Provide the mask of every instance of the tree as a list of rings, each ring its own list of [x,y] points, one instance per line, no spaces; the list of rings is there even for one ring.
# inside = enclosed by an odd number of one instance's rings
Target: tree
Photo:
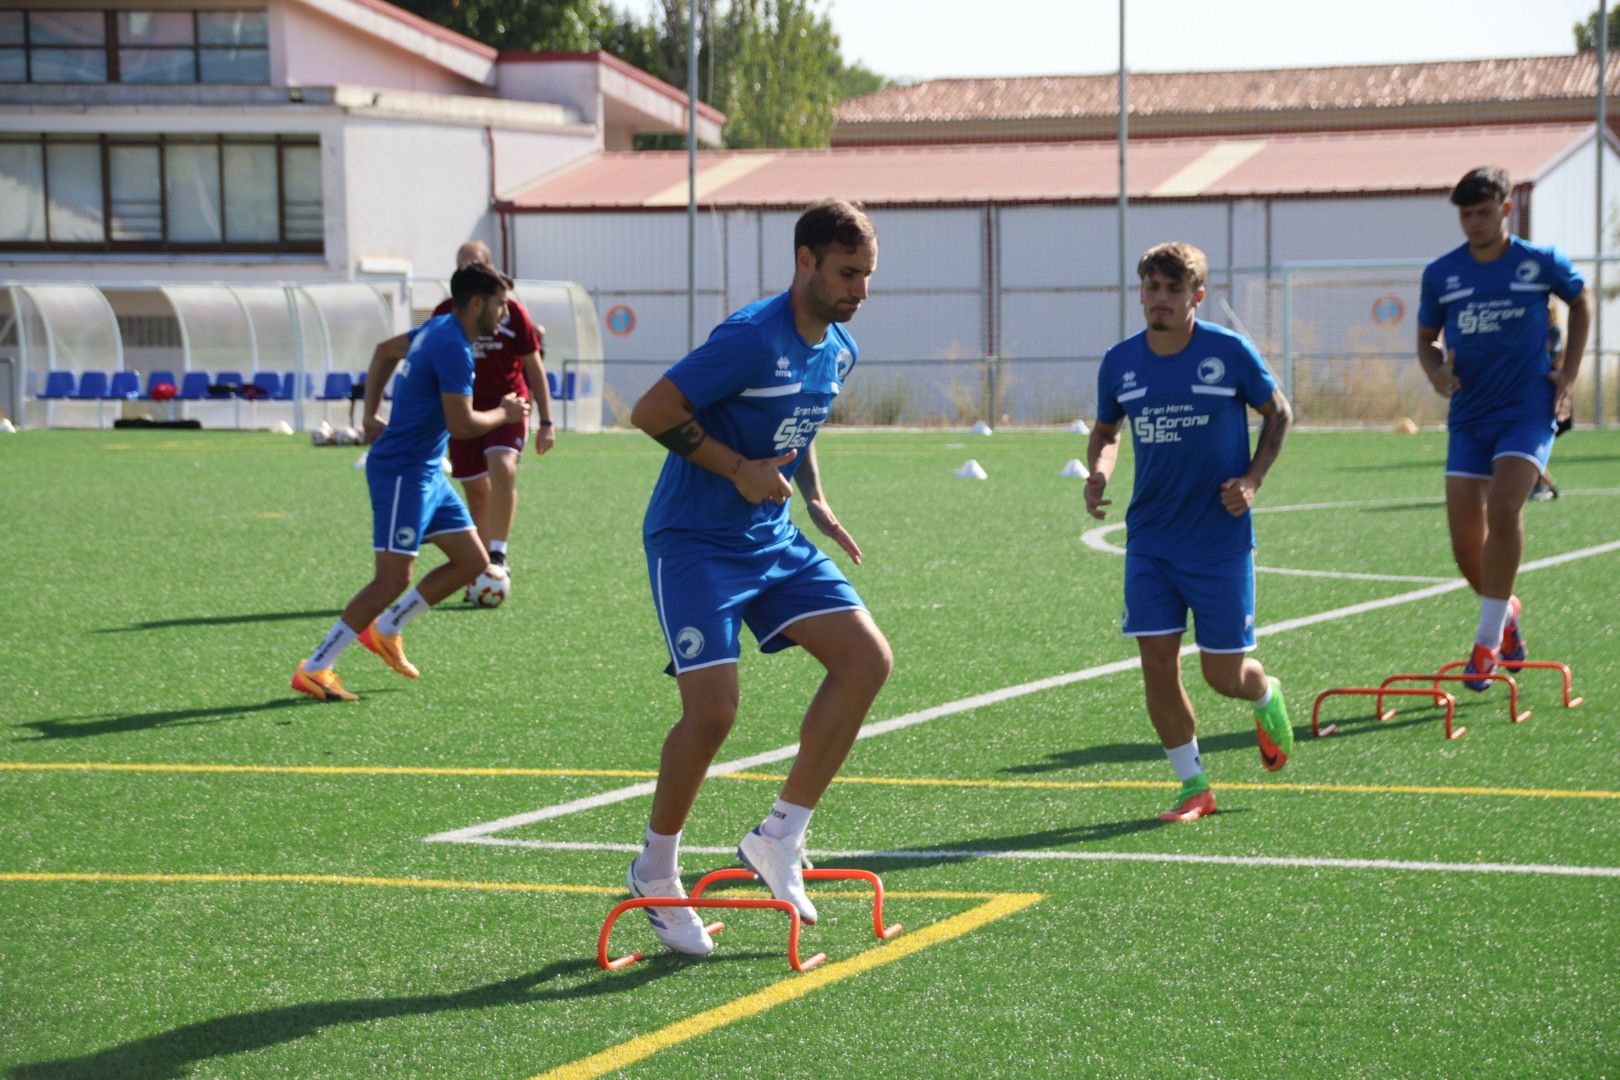
[[[496,48],[539,51],[606,51],[681,89],[687,86],[688,8],[695,2],[698,16],[698,99],[728,114],[724,137],[727,147],[805,147],[829,145],[837,102],[892,85],[891,81],[859,65],[846,65],[840,54],[840,42],[818,0],[663,0],[644,23],[600,0],[397,0],[406,9]],[[684,148],[684,133],[637,136],[637,149]]]
[[[1587,19],[1573,26],[1578,52],[1596,51],[1599,29],[1599,11],[1595,9]],[[1620,46],[1620,19],[1612,8],[1608,11],[1607,26],[1607,49],[1612,55]]]

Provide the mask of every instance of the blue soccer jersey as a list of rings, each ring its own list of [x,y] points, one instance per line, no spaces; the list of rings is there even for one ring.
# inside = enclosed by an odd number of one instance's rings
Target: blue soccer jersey
[[[446,451],[449,436],[440,395],[445,394],[472,395],[475,364],[473,349],[454,314],[436,317],[409,332],[411,343],[394,382],[392,407],[386,431],[368,453],[368,470],[398,471],[438,466]]]
[[[1111,348],[1105,356],[1098,374],[1098,422],[1113,425],[1129,417],[1135,456],[1135,482],[1126,518],[1128,551],[1168,559],[1213,559],[1251,550],[1255,541],[1250,515],[1232,516],[1220,503],[1220,484],[1247,472],[1251,459],[1246,409],[1269,402],[1278,387],[1267,366],[1248,339],[1212,323],[1197,320],[1189,346],[1173,356],[1158,356],[1148,347],[1145,330]]]
[[[1547,351],[1548,293],[1570,302],[1581,294],[1585,282],[1563,253],[1554,247],[1530,245],[1514,235],[1503,255],[1487,264],[1474,259],[1466,243],[1430,263],[1423,272],[1418,324],[1444,333],[1443,347],[1456,353],[1454,373],[1461,386],[1450,400],[1449,422],[1452,427],[1524,417],[1552,417],[1555,391],[1547,377],[1551,362]]]
[[[808,345],[797,331],[788,292],[743,307],[713,331],[708,340],[665,373],[693,406],[695,419],[711,436],[749,459],[772,457],[796,448],[801,455],[781,470],[790,481],[858,357],[856,343],[840,324],[832,323],[820,344]],[[731,481],[670,453],[657,482],[644,521],[644,540],[651,555],[676,555],[716,548],[738,551],[763,551],[790,541],[795,532],[786,503],[748,504]]]

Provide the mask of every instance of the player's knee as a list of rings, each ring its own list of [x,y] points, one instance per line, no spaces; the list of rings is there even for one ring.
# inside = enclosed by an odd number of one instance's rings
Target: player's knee
[[[735,720],[737,705],[736,700],[720,700],[699,705],[689,704],[683,711],[681,723],[689,737],[697,740],[711,751],[716,750],[728,735]]]
[[[410,585],[410,574],[407,568],[390,565],[377,567],[375,572],[374,581],[376,588],[389,596],[396,597],[404,593]]]

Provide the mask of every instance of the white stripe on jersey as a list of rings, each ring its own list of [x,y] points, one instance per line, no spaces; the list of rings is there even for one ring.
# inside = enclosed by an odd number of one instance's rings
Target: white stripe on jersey
[[[1511,291],[1546,292],[1550,291],[1551,285],[1547,283],[1540,283],[1512,282],[1509,287]]]
[[[1121,403],[1138,399],[1144,396],[1148,393],[1148,388],[1142,387],[1133,390],[1124,392],[1116,395],[1116,401]]]
[[[738,396],[743,397],[777,397],[800,393],[803,383],[795,382],[788,384],[744,389]]]
[[[1467,288],[1459,289],[1442,295],[1438,298],[1437,302],[1441,304],[1446,304],[1458,299],[1461,299],[1472,295],[1475,290],[1472,286]]]
[[[1231,387],[1200,385],[1193,385],[1189,387],[1192,393],[1199,394],[1229,397],[1235,397],[1237,392],[1236,387]]]

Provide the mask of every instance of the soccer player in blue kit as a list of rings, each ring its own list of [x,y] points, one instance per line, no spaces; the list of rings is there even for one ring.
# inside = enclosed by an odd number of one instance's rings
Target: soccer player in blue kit
[[[739,705],[740,630],[746,623],[766,653],[801,645],[827,669],[801,724],[799,751],[772,812],[738,844],[738,857],[810,924],[818,915],[803,886],[804,836],[811,813],[852,747],[859,728],[893,665],[889,645],[842,571],[801,533],[789,518],[790,481],[796,482],[809,519],[859,565],[862,551],[831,510],[824,493],[813,440],[856,361],[858,348],[843,326],[860,308],[877,261],[877,233],[865,213],[848,201],[829,199],[807,208],[794,227],[794,277],[789,291],[744,307],[715,329],[707,341],[671,368],[633,407],[632,422],[669,450],[644,519],[644,540],[653,599],[680,694],[681,716],[665,740],[644,848],[627,870],[629,889],[636,896],[685,896],[677,860],[680,837],[708,768],[732,726]],[[714,946],[694,908],[644,908],[663,943],[682,954],[706,955]]]
[[[1445,492],[1452,549],[1457,565],[1480,599],[1476,637],[1464,674],[1489,674],[1499,660],[1520,661],[1528,656],[1520,624],[1522,606],[1513,589],[1524,548],[1523,506],[1547,465],[1560,415],[1567,415],[1570,390],[1576,381],[1592,316],[1592,300],[1582,278],[1559,249],[1532,245],[1509,232],[1511,183],[1505,170],[1490,166],[1473,169],[1458,182],[1451,195],[1467,242],[1430,263],[1423,271],[1417,333],[1418,360],[1437,393],[1449,399]],[[1570,305],[1563,365],[1554,369],[1547,349],[1549,292]],[[1483,692],[1492,680],[1465,680],[1468,688]]]
[[[346,647],[357,639],[398,673],[414,679],[421,673],[404,657],[402,630],[412,618],[469,584],[486,566],[489,559],[468,511],[440,468],[450,435],[473,439],[504,425],[526,421],[530,404],[515,394],[505,394],[498,407],[476,412],[471,406],[475,365],[472,341],[493,334],[503,318],[512,280],[487,265],[473,264],[457,270],[451,279],[452,311],[377,345],[367,376],[365,430],[374,443],[367,455],[366,472],[372,500],[375,576],[351,601],[316,650],[294,670],[292,688],[319,701],[358,699],[342,685],[332,667]],[[420,543],[431,539],[450,560],[428,573],[407,593]],[[388,424],[377,419],[383,389],[397,364],[400,370]]]
[[[1293,422],[1290,406],[1254,346],[1244,337],[1195,317],[1207,276],[1207,257],[1190,243],[1166,243],[1150,249],[1139,260],[1140,295],[1148,328],[1108,350],[1098,372],[1098,416],[1088,441],[1085,505],[1092,517],[1102,520],[1111,501],[1103,497],[1117,459],[1119,428],[1129,419],[1137,466],[1127,516],[1123,632],[1139,644],[1148,715],[1182,784],[1173,807],[1159,816],[1166,821],[1192,821],[1217,810],[1196,739],[1196,719],[1181,679],[1180,646],[1190,608],[1205,681],[1218,693],[1252,704],[1262,765],[1273,772],[1286,765],[1294,740],[1279,682],[1247,653],[1255,647],[1252,503]],[[1250,454],[1247,408],[1263,417],[1256,447]]]

